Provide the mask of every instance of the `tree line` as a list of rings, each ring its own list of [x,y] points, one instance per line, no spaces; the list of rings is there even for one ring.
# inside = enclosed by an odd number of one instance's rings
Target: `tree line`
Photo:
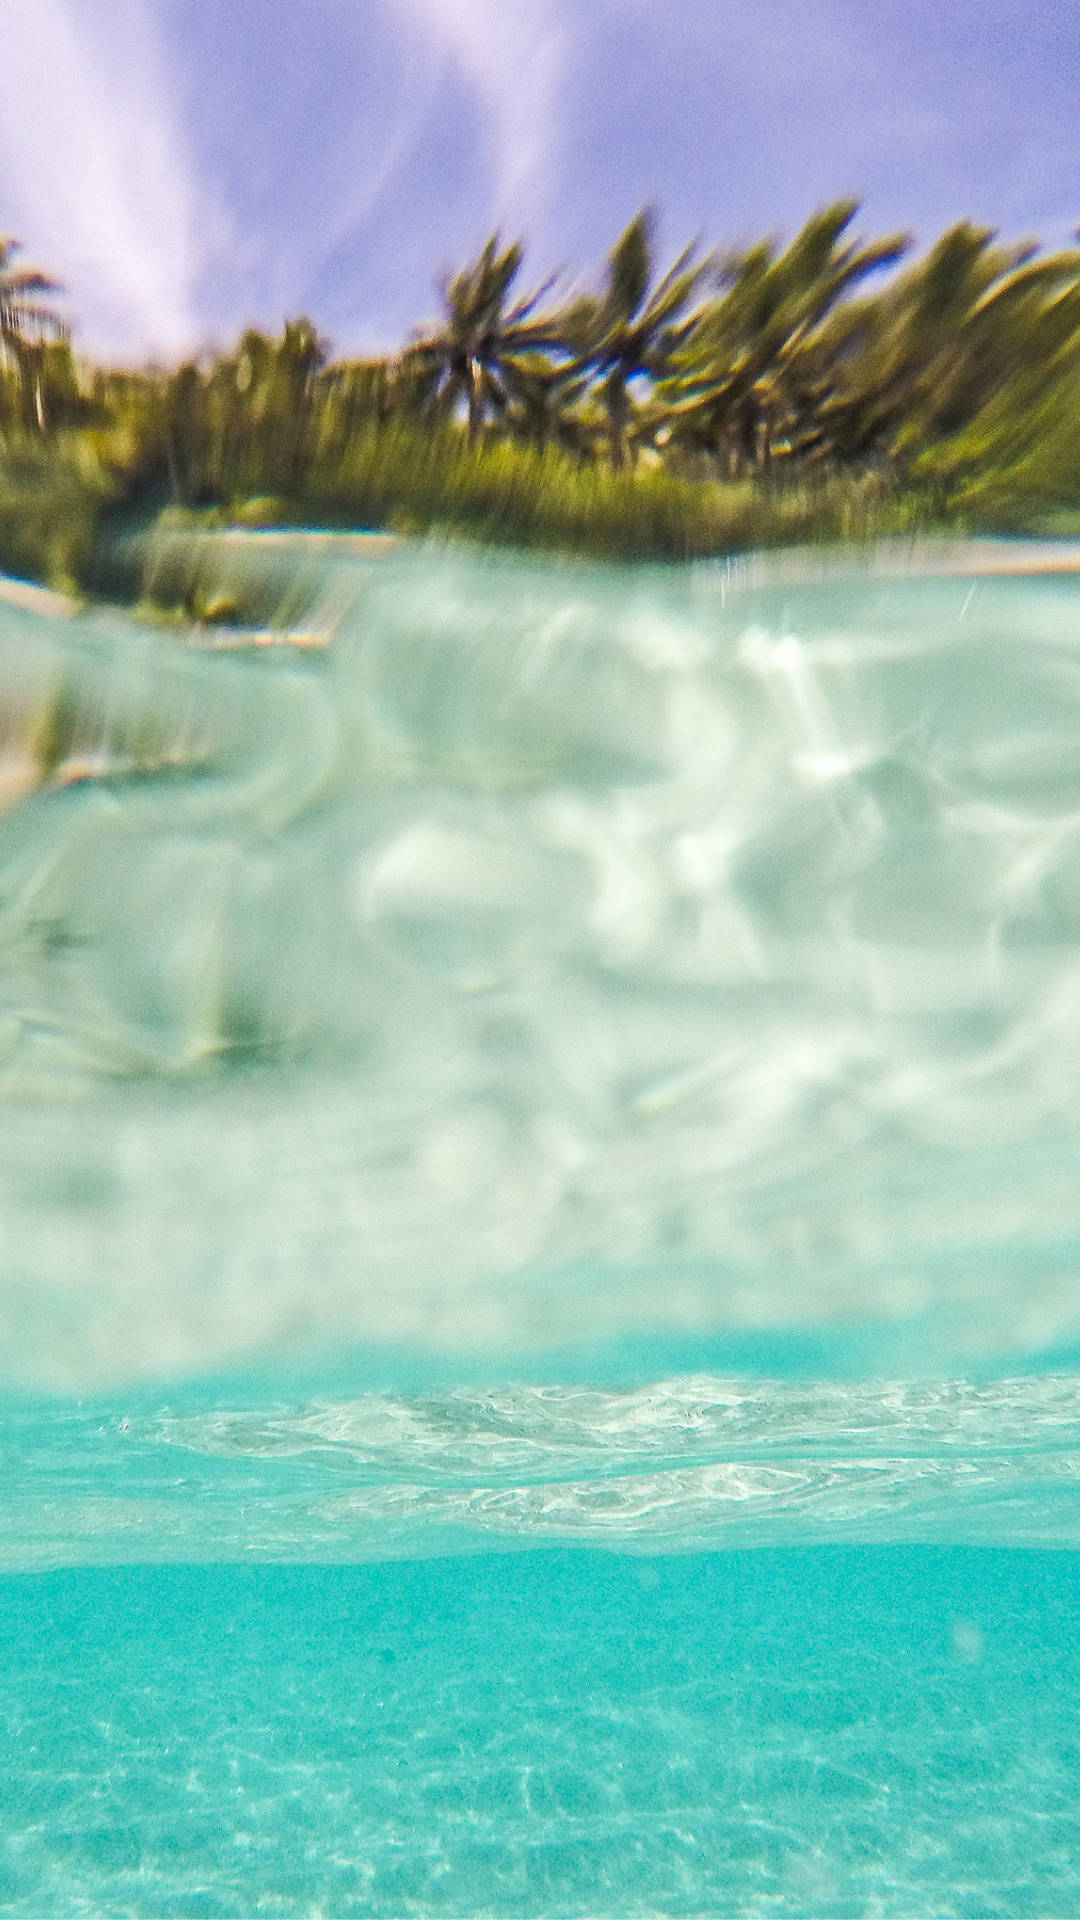
[[[523,245],[492,235],[474,260],[441,282],[441,314],[391,355],[337,360],[310,319],[291,320],[276,337],[250,328],[231,350],[168,369],[104,370],[75,355],[48,274],[19,264],[14,242],[0,240],[0,461],[77,446],[114,497],[226,506],[259,497],[350,515],[371,508],[393,519],[395,490],[417,520],[454,520],[454,498],[551,492],[549,518],[581,518],[587,499],[663,498],[668,520],[705,511],[687,504],[692,490],[747,489],[783,517],[785,498],[836,499],[838,489],[919,502],[926,513],[1025,526],[1080,504],[1080,246],[1046,253],[1033,242],[1005,243],[990,229],[961,220],[917,256],[903,233],[865,240],[856,233],[857,203],[847,199],[815,213],[792,239],[709,252],[689,246],[668,266],[658,261],[654,215],[640,211],[620,234],[590,289],[562,291],[556,281],[522,291]]]

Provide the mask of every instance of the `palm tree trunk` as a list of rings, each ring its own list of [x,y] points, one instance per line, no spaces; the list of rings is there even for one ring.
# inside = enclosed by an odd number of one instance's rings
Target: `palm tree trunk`
[[[613,369],[605,383],[605,398],[609,427],[609,449],[612,468],[617,471],[622,469],[626,461],[626,442],[629,413],[628,399],[622,369]]]
[[[467,438],[470,445],[475,444],[482,426],[482,404],[481,385],[477,368],[471,367],[469,373],[467,403]]]

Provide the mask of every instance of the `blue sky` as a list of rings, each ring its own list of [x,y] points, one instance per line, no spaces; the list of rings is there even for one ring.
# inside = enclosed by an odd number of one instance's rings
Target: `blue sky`
[[[1077,103],[1080,86],[1080,8],[1061,0],[675,0],[0,0],[0,226],[66,281],[81,345],[112,357],[166,355],[307,310],[343,352],[392,345],[437,308],[435,276],[469,256],[493,225],[527,236],[535,278],[559,266],[586,275],[639,204],[658,204],[666,252],[699,233],[712,243],[792,230],[813,207],[846,192],[862,195],[866,233],[904,226],[925,238],[958,215],[1059,242],[1080,222]]]

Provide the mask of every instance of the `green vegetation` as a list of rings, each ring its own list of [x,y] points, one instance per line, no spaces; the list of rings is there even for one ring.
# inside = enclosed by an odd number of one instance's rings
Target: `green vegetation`
[[[334,361],[310,320],[292,320],[276,338],[249,329],[232,351],[170,369],[117,372],[77,359],[52,301],[58,290],[41,270],[16,265],[14,243],[0,239],[0,566],[63,586],[115,591],[123,576],[109,559],[111,532],[173,506],[244,519],[426,530],[604,555],[679,557],[789,541],[862,537],[914,528],[1069,530],[1080,524],[1080,249],[1045,255],[962,221],[914,261],[902,234],[866,243],[852,236],[857,205],[845,201],[814,215],[787,246],[766,240],[737,252],[703,255],[689,248],[661,272],[649,214],[638,214],[614,245],[594,291],[559,295],[552,283],[519,297],[522,249],[491,237],[476,260],[443,282],[441,318],[386,358]]]

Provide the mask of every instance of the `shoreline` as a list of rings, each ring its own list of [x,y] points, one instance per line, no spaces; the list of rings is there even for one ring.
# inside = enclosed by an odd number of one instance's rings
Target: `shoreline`
[[[0,602],[24,611],[34,612],[49,617],[70,617],[79,611],[79,603],[72,597],[23,578],[0,573]]]
[[[923,536],[904,541],[893,539],[863,545],[856,543],[817,547],[759,548],[692,564],[709,572],[721,567],[733,583],[753,585],[810,583],[830,579],[972,579],[1070,576],[1080,574],[1080,541],[1070,538],[1059,540],[1032,537],[972,536],[966,539],[942,538],[940,542]]]
[[[744,584],[797,583],[858,576],[873,579],[1053,577],[1080,575],[1080,540],[1014,536],[973,536],[964,540],[921,538],[909,542],[890,540],[864,545],[854,542],[819,547],[758,548],[685,562],[694,571],[722,569],[730,581]],[[264,529],[233,526],[217,529],[193,529],[183,537],[228,545],[256,544],[263,547],[344,550],[370,555],[387,553],[404,544],[401,535],[380,531],[274,527]],[[0,604],[48,618],[71,618],[88,604],[34,581],[0,572]],[[262,628],[255,631],[208,624],[201,644],[215,648],[292,643],[315,649],[327,644],[322,633],[284,635]],[[635,565],[633,561],[610,561],[613,566]]]

